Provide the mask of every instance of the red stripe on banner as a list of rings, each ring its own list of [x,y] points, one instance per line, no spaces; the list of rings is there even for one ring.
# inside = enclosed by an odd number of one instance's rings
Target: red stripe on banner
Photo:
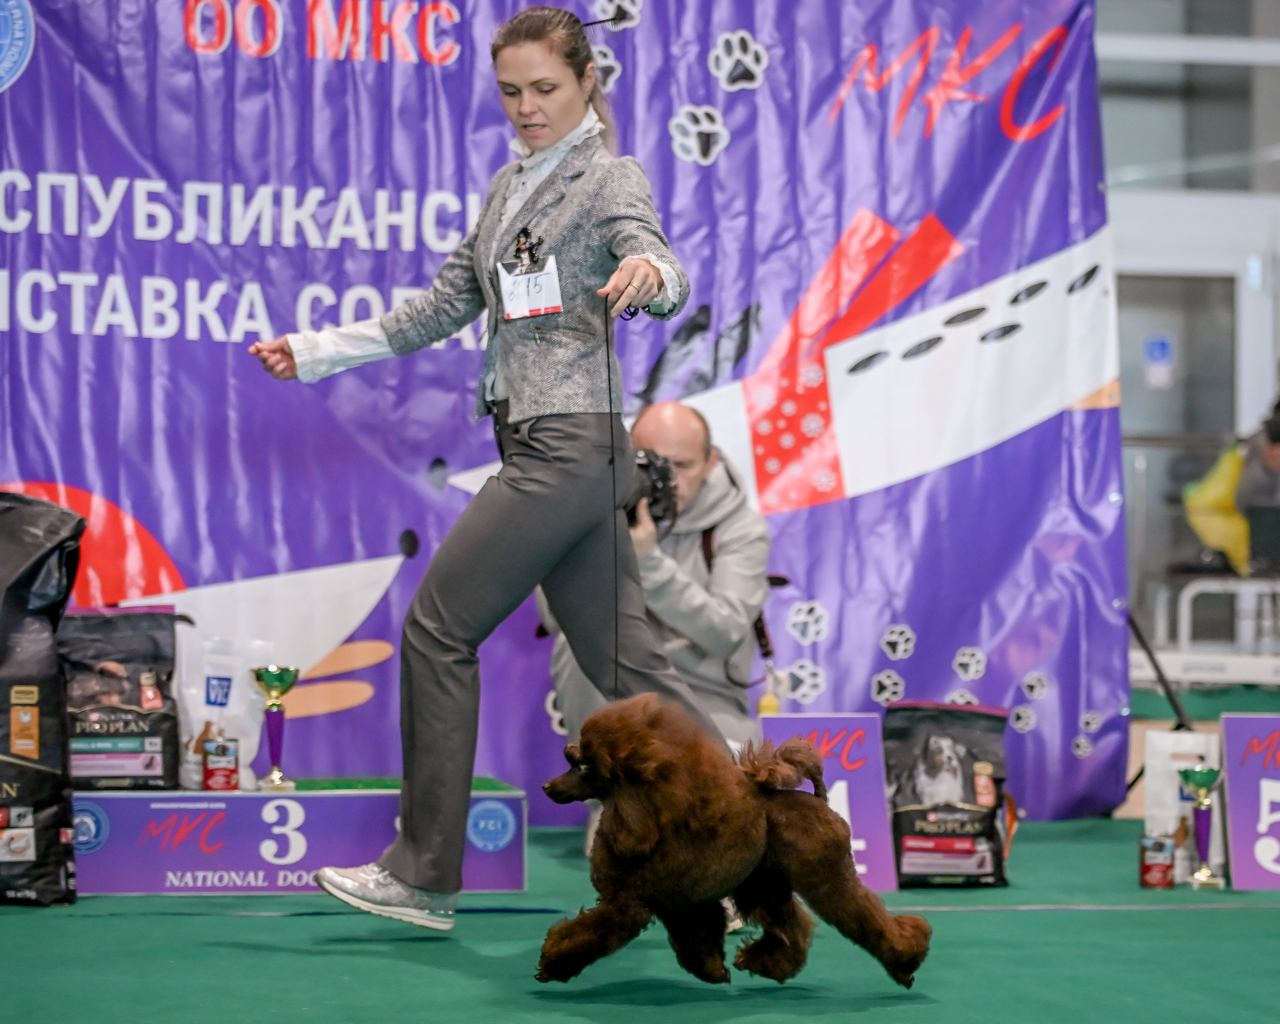
[[[821,353],[830,346],[862,332],[923,286],[940,268],[963,251],[963,247],[935,216],[928,215],[899,248],[886,256],[898,236],[897,231],[873,215],[860,213],[842,238],[840,246],[807,291],[783,334],[759,369],[743,383],[761,510],[767,514],[822,504],[844,496],[837,438],[832,427],[829,393]],[[820,334],[836,289],[854,291],[865,278],[867,284],[825,334]],[[858,276],[843,273],[851,266]]]
[[[86,519],[86,530],[82,540],[79,566],[71,598],[73,605],[79,607],[99,607],[153,594],[164,594],[185,589],[186,585],[173,559],[149,529],[122,508],[101,495],[64,483],[40,481],[0,481],[0,489],[41,499],[70,510]]]
[[[917,291],[946,264],[960,255],[965,248],[934,215],[930,214],[877,271],[866,287],[821,340],[819,351],[852,337],[865,330]]]
[[[822,267],[810,282],[786,326],[773,342],[755,374],[775,374],[781,366],[796,359],[801,347],[822,333],[899,240],[901,233],[867,209],[861,209],[854,217]]]

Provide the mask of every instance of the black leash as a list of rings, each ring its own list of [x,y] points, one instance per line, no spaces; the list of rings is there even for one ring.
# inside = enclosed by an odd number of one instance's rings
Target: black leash
[[[612,380],[613,323],[609,308],[609,296],[604,297],[606,332],[605,358],[606,363],[609,411],[610,451],[609,463],[611,480],[611,505],[607,521],[612,525],[613,551],[614,644],[613,651],[613,699],[617,701],[619,694],[619,666],[620,606],[618,561],[619,555],[617,521],[617,476]]]
[[[613,656],[614,677],[613,682],[613,700],[617,700],[619,695],[620,596],[619,587],[619,560],[618,533],[616,519],[618,510],[617,493],[617,477],[613,395],[611,351],[615,348],[613,320],[610,310],[610,298],[606,295],[604,299],[606,330],[605,353],[609,410],[610,450],[609,465],[611,469],[611,506],[609,517],[612,522],[613,552],[614,639]],[[627,306],[620,315],[623,319],[629,321],[639,314],[639,308]]]

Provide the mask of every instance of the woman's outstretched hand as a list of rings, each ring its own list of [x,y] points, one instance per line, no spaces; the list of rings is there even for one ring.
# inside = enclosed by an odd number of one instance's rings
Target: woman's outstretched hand
[[[259,359],[263,367],[277,379],[286,381],[297,379],[297,366],[286,337],[281,337],[273,340],[256,342],[248,348],[249,353]]]
[[[628,260],[619,266],[604,286],[597,290],[597,295],[608,299],[610,307],[610,316],[616,316],[629,306],[643,308],[656,298],[663,288],[663,280],[657,268],[647,260],[639,258]]]

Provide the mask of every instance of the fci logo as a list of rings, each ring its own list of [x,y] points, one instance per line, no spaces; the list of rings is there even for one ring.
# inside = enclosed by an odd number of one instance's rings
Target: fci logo
[[[34,50],[35,22],[29,0],[0,0],[0,92],[5,91],[22,74]]]

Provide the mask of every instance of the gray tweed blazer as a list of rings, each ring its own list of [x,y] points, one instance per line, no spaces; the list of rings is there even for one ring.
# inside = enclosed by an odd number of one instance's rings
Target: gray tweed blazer
[[[679,302],[659,318],[668,320],[678,314],[689,294],[688,280],[663,233],[642,166],[632,157],[614,158],[596,136],[576,145],[538,186],[497,237],[508,186],[519,171],[519,162],[506,165],[496,175],[476,226],[443,265],[427,291],[384,315],[381,322],[394,352],[404,354],[448,338],[487,308],[489,343],[475,409],[478,417],[487,411],[482,383],[498,363],[509,395],[511,422],[552,414],[609,412],[605,300],[596,295],[624,257],[649,253],[675,266],[682,288]],[[563,312],[508,321],[502,318],[497,270],[491,257],[512,258],[516,234],[524,226],[546,239],[539,253],[556,255]],[[622,408],[619,365],[611,350],[614,411]]]

